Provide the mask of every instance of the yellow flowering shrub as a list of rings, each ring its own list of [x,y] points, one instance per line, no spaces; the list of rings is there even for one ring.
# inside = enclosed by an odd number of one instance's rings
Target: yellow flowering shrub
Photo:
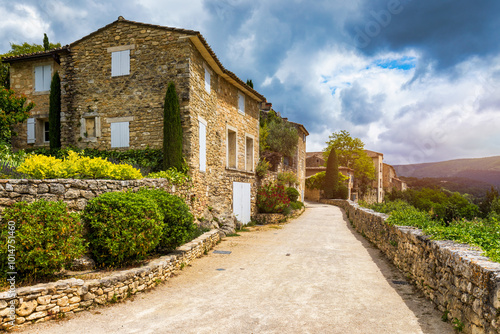
[[[70,151],[67,158],[63,160],[52,157],[48,157],[43,155],[30,155],[25,160],[17,169],[18,172],[27,174],[37,179],[58,178],[102,179],[114,179],[119,180],[142,179],[140,171],[133,167],[127,164],[114,164],[102,158],[92,158],[82,156],[75,152]]]

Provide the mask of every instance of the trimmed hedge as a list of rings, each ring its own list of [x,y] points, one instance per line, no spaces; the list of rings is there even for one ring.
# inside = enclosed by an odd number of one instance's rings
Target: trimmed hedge
[[[8,271],[17,271],[21,278],[35,278],[53,275],[62,269],[64,265],[84,254],[87,246],[82,234],[83,229],[77,213],[69,213],[65,203],[40,200],[29,204],[21,201],[4,210],[0,228],[1,240],[0,251],[3,259],[2,264],[4,274]],[[7,267],[8,255],[15,256],[15,270]],[[16,248],[14,253],[9,253],[8,243]],[[13,235],[15,242],[10,241]]]
[[[296,202],[298,199],[300,195],[299,191],[296,189],[292,187],[289,187],[285,189],[285,191],[288,197],[291,202]]]
[[[194,223],[194,218],[185,202],[180,198],[170,194],[165,191],[158,189],[141,189],[138,193],[150,198],[157,204],[161,213],[163,214],[164,218],[163,230],[161,234],[161,238],[159,243],[159,247],[165,250],[172,250],[186,242],[190,241],[196,231],[197,227]]]
[[[154,200],[142,193],[128,192],[112,192],[103,194],[89,201],[83,212],[82,218],[89,230],[88,237],[92,254],[97,264],[103,266],[120,266],[135,261],[143,259],[157,247],[160,241],[164,225],[164,217]]]

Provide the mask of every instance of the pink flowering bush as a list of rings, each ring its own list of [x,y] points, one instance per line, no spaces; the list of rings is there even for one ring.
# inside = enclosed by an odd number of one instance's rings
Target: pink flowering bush
[[[273,183],[268,183],[258,188],[257,193],[257,206],[260,213],[282,213],[289,205],[290,201],[286,193],[284,185]]]

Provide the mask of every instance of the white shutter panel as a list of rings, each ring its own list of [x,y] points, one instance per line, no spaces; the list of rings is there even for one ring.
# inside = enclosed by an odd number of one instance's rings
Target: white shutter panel
[[[52,71],[51,70],[51,65],[47,65],[43,67],[43,91],[48,91],[50,90],[51,80]]]
[[[27,142],[28,144],[33,143],[35,143],[35,119],[33,118],[28,118],[27,123]]]
[[[130,50],[124,50],[126,51],[121,51],[120,60],[120,75],[129,75],[130,73]]]
[[[199,122],[199,161],[200,171],[206,171],[206,126],[203,122]]]
[[[35,91],[43,91],[43,66],[37,66],[39,67],[35,67]]]
[[[210,72],[205,67],[205,89],[210,95],[211,89],[210,85],[211,77]]]
[[[129,147],[129,122],[124,122],[119,124],[121,124],[121,132],[120,136],[121,142],[121,147]]]
[[[119,127],[119,123],[112,123],[110,124],[111,130],[111,147],[113,148],[120,147],[120,137],[119,133],[120,131]]]
[[[245,98],[243,94],[239,93],[238,98],[238,107],[240,112],[244,113],[245,111]]]
[[[111,53],[112,57],[112,71],[111,75],[114,76],[119,76],[120,74],[120,52],[113,52]]]

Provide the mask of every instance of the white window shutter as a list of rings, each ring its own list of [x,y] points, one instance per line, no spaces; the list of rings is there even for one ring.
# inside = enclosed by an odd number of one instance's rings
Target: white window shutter
[[[33,143],[35,143],[35,119],[33,118],[28,118],[27,123],[27,142],[28,144]]]
[[[206,171],[206,126],[203,122],[199,122],[199,163],[200,171]]]
[[[120,52],[112,52],[112,76],[119,76],[120,74]]]
[[[120,58],[120,75],[129,75],[130,73],[130,50],[125,50],[120,52],[121,53]]]
[[[48,91],[50,90],[51,80],[52,76],[51,65],[45,65],[47,66],[43,66],[43,91]]]
[[[121,123],[121,132],[120,137],[122,146],[120,147],[129,147],[129,122],[125,122]]]
[[[211,89],[210,83],[211,81],[211,75],[208,69],[205,68],[205,89],[210,95]]]
[[[43,66],[38,66],[36,67],[35,68],[35,91],[43,91]]]
[[[119,123],[112,123],[110,124],[111,132],[111,146],[112,148],[119,147],[120,143],[119,128]]]
[[[245,113],[245,98],[243,94],[241,93],[239,93],[238,96],[238,108],[240,112]]]

